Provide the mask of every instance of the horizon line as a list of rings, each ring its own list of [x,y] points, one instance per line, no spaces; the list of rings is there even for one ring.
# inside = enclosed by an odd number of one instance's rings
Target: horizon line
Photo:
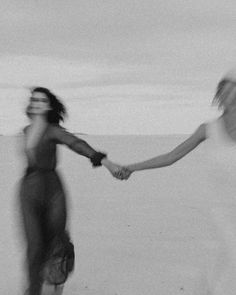
[[[189,133],[153,133],[149,134],[143,133],[138,134],[138,133],[123,134],[117,133],[112,134],[110,133],[98,134],[75,132],[70,132],[75,135],[90,136],[126,136],[186,136],[191,134],[191,132]],[[0,134],[1,137],[13,137],[20,136],[23,134],[19,133],[15,133],[13,134]]]

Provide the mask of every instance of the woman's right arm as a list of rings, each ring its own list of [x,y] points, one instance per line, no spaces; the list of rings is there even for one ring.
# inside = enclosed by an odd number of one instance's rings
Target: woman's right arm
[[[131,173],[135,171],[165,167],[171,165],[179,160],[196,148],[200,143],[206,139],[206,124],[201,124],[193,134],[186,140],[176,147],[176,148],[169,152],[155,157],[148,160],[128,165],[126,167]]]

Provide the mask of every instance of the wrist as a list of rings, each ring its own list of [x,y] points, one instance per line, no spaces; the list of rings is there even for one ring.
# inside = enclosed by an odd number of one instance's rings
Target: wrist
[[[114,163],[107,158],[103,158],[101,162],[102,165],[108,169],[111,169],[113,164]]]
[[[133,172],[137,171],[135,167],[135,165],[130,165],[126,166],[129,171],[133,173]]]
[[[109,159],[106,157],[105,157],[101,160],[101,164],[105,166],[107,166],[111,163]]]
[[[91,160],[93,167],[97,167],[102,165],[107,162],[105,160],[107,156],[107,155],[103,153],[99,152],[96,152],[92,157],[90,160]]]

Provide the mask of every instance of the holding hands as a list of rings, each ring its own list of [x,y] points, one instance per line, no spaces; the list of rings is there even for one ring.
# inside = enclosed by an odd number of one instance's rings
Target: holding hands
[[[112,162],[106,158],[102,160],[102,164],[106,167],[113,176],[114,177],[121,180],[127,180],[130,176],[133,171],[131,171],[128,167],[119,165],[117,164]]]
[[[130,170],[128,166],[120,166],[122,167],[118,167],[120,168],[116,171],[114,176],[119,179],[122,180],[127,180],[129,178],[133,171]]]

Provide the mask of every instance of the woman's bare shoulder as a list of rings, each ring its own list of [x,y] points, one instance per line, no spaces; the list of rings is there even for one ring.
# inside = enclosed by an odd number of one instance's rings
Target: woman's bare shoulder
[[[206,139],[209,138],[210,134],[211,134],[211,130],[216,126],[218,122],[221,118],[222,117],[219,117],[215,118],[205,122],[204,125],[203,123],[201,128],[203,133],[204,132],[205,133],[205,137]]]
[[[192,135],[191,137],[196,139],[198,141],[202,141],[206,139],[207,137],[207,131],[206,133],[207,127],[207,123],[205,122],[201,124],[200,124],[193,134]]]
[[[48,131],[53,134],[53,133],[57,133],[62,131],[66,131],[66,129],[60,125],[59,124],[51,123],[50,123],[48,127]]]
[[[67,133],[65,128],[58,124],[49,124],[47,131],[49,138],[53,140],[58,139],[59,139],[64,136],[65,133]]]

